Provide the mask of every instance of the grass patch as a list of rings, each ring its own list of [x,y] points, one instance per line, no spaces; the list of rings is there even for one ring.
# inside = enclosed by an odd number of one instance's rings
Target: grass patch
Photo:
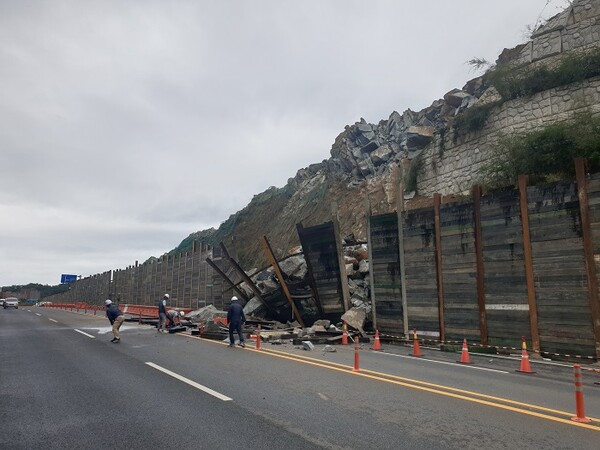
[[[511,185],[515,185],[520,174],[529,174],[531,184],[540,183],[572,178],[575,172],[573,159],[577,157],[587,158],[591,170],[596,170],[600,169],[600,118],[591,116],[591,114],[580,114],[571,121],[553,124],[539,130],[527,133],[502,137],[496,144],[491,159],[482,167],[481,174],[487,187],[493,189]]]
[[[456,117],[453,125],[454,131],[454,141],[461,134],[477,131],[482,129],[486,123],[489,116],[493,108],[497,106],[500,102],[494,102],[483,105],[470,107]]]
[[[409,192],[416,191],[417,189],[418,180],[419,176],[423,174],[424,170],[424,159],[421,153],[414,157],[411,161],[405,181],[405,192]]]
[[[498,90],[504,101],[527,96],[550,89],[576,82],[600,75],[600,48],[596,48],[583,52],[574,52],[563,57],[555,67],[541,66],[529,70],[515,69],[507,65],[499,65],[488,71],[484,76],[485,83],[493,86]]]

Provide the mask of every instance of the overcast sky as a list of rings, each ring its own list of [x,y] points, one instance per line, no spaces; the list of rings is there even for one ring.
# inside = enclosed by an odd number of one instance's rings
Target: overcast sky
[[[479,74],[464,62],[476,56],[493,62],[502,50],[526,41],[527,27],[562,10],[565,0],[392,0],[380,1],[326,0],[104,1],[0,0],[0,286],[29,283],[58,284],[62,273],[86,276],[127,266],[167,252],[192,232],[217,226],[270,186],[281,187],[302,168],[330,157],[330,147],[344,127],[363,118],[372,124],[388,118],[392,111],[420,110]]]

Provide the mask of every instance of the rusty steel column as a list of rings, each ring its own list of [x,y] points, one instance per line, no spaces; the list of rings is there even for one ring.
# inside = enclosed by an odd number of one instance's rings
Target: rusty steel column
[[[263,236],[261,240],[264,249],[268,259],[276,273],[282,287],[285,296],[296,319],[302,328],[305,326],[302,318],[292,298],[284,278],[283,274],[266,236]]]
[[[441,194],[437,193],[434,196],[434,215],[435,237],[435,249],[436,271],[436,278],[438,298],[438,306],[440,341],[445,342],[444,299],[443,271],[442,264],[441,241],[440,204],[441,206]]]
[[[483,249],[483,240],[481,224],[481,195],[482,191],[481,186],[477,185],[473,187],[474,239],[475,237],[476,262],[477,294],[479,313],[480,335],[481,345],[488,345],[488,337],[487,322],[486,307],[484,274]]]
[[[540,346],[536,294],[534,280],[532,251],[529,226],[527,193],[528,175],[519,175],[518,181],[520,194],[520,207],[522,227],[522,232],[524,255],[525,271],[527,283],[528,301],[529,308],[530,328],[533,350],[538,353],[542,350]]]
[[[594,256],[594,250],[589,211],[589,204],[587,190],[585,163],[584,158],[576,158],[575,161],[579,206],[582,226],[583,246],[588,286],[588,296],[592,317],[596,354],[596,358],[600,359],[600,305],[598,295],[598,282],[596,272],[596,266]]]

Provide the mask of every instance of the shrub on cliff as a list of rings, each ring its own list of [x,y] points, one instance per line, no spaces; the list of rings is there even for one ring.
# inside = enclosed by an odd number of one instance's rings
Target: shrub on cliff
[[[495,146],[493,155],[487,163],[483,166],[481,174],[486,185],[493,188],[515,184],[519,174],[529,174],[531,183],[552,181],[558,179],[571,178],[574,174],[574,158],[582,157],[587,159],[592,170],[600,170],[600,117],[594,117],[589,114],[580,114],[570,121],[552,124],[542,129],[527,133],[502,137]]]
[[[484,77],[486,84],[494,86],[505,101],[516,98],[529,96],[546,90],[576,82],[600,75],[600,47],[582,52],[574,52],[563,57],[556,66],[550,67],[545,65],[532,68],[514,68],[509,65],[498,65],[487,72]]]

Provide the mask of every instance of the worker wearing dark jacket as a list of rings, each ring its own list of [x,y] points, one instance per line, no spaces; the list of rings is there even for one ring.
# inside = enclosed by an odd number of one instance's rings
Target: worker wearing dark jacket
[[[112,303],[110,299],[105,300],[106,310],[106,315],[110,322],[112,326],[112,331],[114,336],[111,342],[116,343],[120,343],[120,335],[119,330],[124,321],[124,317],[123,314],[116,305]]]
[[[246,319],[244,314],[242,305],[239,302],[236,296],[233,296],[227,313],[227,321],[229,328],[229,336],[230,342],[229,347],[234,347],[234,331],[237,331],[239,338],[239,344],[241,347],[245,347],[244,338],[242,331],[242,327]]]

